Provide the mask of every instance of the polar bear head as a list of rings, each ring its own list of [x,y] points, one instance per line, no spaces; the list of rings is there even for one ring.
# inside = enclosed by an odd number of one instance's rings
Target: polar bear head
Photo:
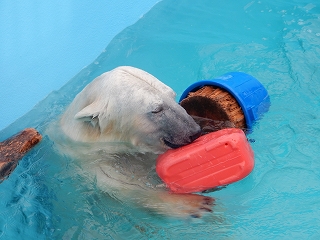
[[[200,136],[200,128],[179,104],[175,102],[175,94],[173,90],[148,73],[142,70],[133,67],[123,66],[102,74],[85,87],[75,98],[62,117],[61,122],[62,130],[71,138],[76,141],[87,142],[128,142],[147,151],[151,151],[159,153],[171,148],[176,148],[188,144]]]

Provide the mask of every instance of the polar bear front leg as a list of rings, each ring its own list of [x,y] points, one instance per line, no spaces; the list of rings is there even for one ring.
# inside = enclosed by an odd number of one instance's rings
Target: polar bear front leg
[[[97,182],[99,189],[108,193],[131,206],[136,207],[143,207],[164,215],[175,217],[180,217],[184,218],[189,217],[197,218],[201,217],[206,213],[211,213],[214,205],[214,199],[210,197],[197,194],[178,194],[167,191],[163,184],[159,184],[159,179],[156,180],[155,173],[149,165],[143,166],[143,162],[132,164],[124,159],[123,158],[120,162],[103,161],[99,164],[90,164],[91,166],[85,168],[91,170],[96,169],[93,173]]]
[[[203,216],[204,214],[213,212],[214,199],[210,197],[196,194],[179,194],[173,193],[166,191],[160,190],[162,191],[149,191],[144,193],[145,198],[141,198],[141,194],[137,201],[144,207],[154,210],[159,213],[169,216],[187,218],[185,217],[199,218]]]
[[[185,218],[189,217],[196,218],[202,217],[205,213],[209,213],[213,211],[212,209],[214,205],[214,199],[210,197],[196,194],[180,194],[169,192],[163,187],[158,187],[160,188],[145,185],[133,180],[130,182],[123,179],[115,179],[109,169],[108,173],[104,170],[100,168],[100,171],[103,171],[103,178],[101,178],[101,173],[97,175],[97,181],[99,188],[108,193],[112,192],[112,195],[124,202],[126,202],[130,205],[136,207],[141,207],[146,208],[161,214],[173,217]]]

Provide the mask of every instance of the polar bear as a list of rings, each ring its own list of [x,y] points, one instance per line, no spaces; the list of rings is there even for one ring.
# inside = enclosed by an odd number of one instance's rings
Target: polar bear
[[[128,66],[121,66],[99,76],[86,86],[75,98],[62,116],[60,125],[65,135],[72,140],[73,144],[82,143],[72,147],[77,153],[81,152],[79,146],[85,144],[87,152],[85,157],[79,157],[84,168],[90,171],[100,188],[106,191],[113,191],[113,195],[117,192],[119,198],[134,199],[134,202],[166,214],[185,215],[200,216],[202,211],[211,211],[212,198],[194,194],[187,194],[181,195],[168,193],[157,177],[154,170],[157,154],[162,153],[169,149],[176,148],[190,143],[200,136],[201,130],[199,126],[175,100],[175,92],[169,87],[150,74],[140,69]],[[121,144],[125,148],[118,148]]]

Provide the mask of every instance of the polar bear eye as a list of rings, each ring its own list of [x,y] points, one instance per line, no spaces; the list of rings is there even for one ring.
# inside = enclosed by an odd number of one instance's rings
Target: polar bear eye
[[[164,110],[163,106],[159,106],[155,108],[152,112],[153,113],[159,113],[163,111]]]

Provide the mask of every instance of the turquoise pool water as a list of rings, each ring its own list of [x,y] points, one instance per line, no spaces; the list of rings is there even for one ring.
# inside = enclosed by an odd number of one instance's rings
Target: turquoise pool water
[[[208,194],[216,199],[215,211],[201,219],[185,220],[162,217],[144,210],[131,207],[99,191],[92,183],[83,181],[86,172],[74,171],[72,159],[59,155],[54,149],[55,144],[47,137],[22,160],[14,173],[0,185],[0,236],[4,239],[105,239],[304,239],[318,239],[320,235],[320,163],[319,158],[320,68],[320,9],[318,3],[301,0],[293,1],[237,1],[233,0],[219,1],[181,1],[165,0],[160,2],[140,20],[117,35],[94,62],[74,77],[60,90],[52,93],[25,116],[1,132],[1,140],[26,127],[35,127],[43,134],[49,123],[54,121],[78,92],[96,76],[119,65],[130,65],[141,68],[151,73],[173,88],[179,97],[186,87],[198,80],[212,78],[230,71],[242,71],[255,76],[268,90],[271,100],[270,111],[254,126],[253,133],[247,137],[256,140],[251,144],[255,154],[255,168],[248,177],[219,191]]]
[[[126,27],[134,23],[155,4],[158,0],[120,0],[114,1],[96,0],[94,4],[89,0],[82,0],[80,4],[78,0],[40,2],[36,0],[19,1],[1,0],[0,5],[0,81],[0,115],[5,115],[5,118],[0,118],[0,131],[29,111],[52,91],[58,89],[97,57],[110,42],[114,36]]]

